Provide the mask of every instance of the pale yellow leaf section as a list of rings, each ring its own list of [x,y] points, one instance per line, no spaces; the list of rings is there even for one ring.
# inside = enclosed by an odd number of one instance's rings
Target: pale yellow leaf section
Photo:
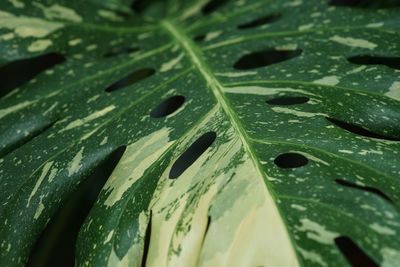
[[[62,23],[56,22],[52,22],[37,18],[33,17],[16,16],[13,14],[4,11],[0,11],[0,29],[6,29],[13,30],[16,35],[23,38],[32,37],[40,38],[44,37],[61,28],[64,26]]]
[[[199,263],[199,266],[298,266],[297,258],[292,248],[288,245],[290,241],[275,203],[269,194],[263,181],[259,179],[252,163],[247,155],[242,154],[242,163],[234,169],[222,174],[218,179],[224,181],[233,176],[230,183],[224,186],[223,191],[214,197],[210,212],[213,219],[213,213],[219,214],[224,211],[217,219],[212,222],[205,240]],[[237,154],[243,152],[241,144],[237,143],[233,149]],[[230,157],[226,157],[227,162]]]
[[[80,22],[83,20],[81,16],[77,14],[75,10],[56,4],[48,7],[37,2],[33,2],[32,4],[37,7],[41,9],[42,9],[44,15],[47,19],[52,20],[54,19],[59,20],[64,20],[76,22]]]
[[[153,216],[150,246],[147,259],[147,266],[275,266],[298,266],[297,259],[292,248],[287,245],[290,241],[275,204],[266,188],[264,183],[258,176],[250,159],[244,152],[241,142],[236,139],[221,146],[214,150],[209,149],[188,169],[176,180],[172,181],[167,178],[165,173],[159,185],[159,194],[155,199],[152,208]],[[211,216],[211,223],[206,236],[207,216]],[[235,166],[238,156],[241,156],[240,164]]]
[[[172,143],[169,140],[169,128],[163,128],[140,139],[136,142],[128,146],[123,156],[104,187],[104,190],[110,193],[104,203],[107,206],[112,206],[121,199],[123,194],[140,178],[141,178],[144,173],[161,155]]]
[[[226,144],[217,148],[217,152],[209,149],[204,153],[177,179],[169,179],[168,176],[174,161],[172,161],[160,179],[152,201],[150,205],[153,215],[150,244],[147,260],[147,266],[195,266],[200,252],[207,223],[207,215],[210,201],[213,194],[207,193],[208,183],[203,183],[204,177],[208,177],[219,166],[215,164],[217,159],[222,156],[229,144]],[[213,119],[219,118],[220,114],[213,109],[207,119],[198,125],[181,141],[180,146],[187,147],[195,140],[193,135],[213,127],[212,125],[218,123]],[[175,254],[177,250],[183,250],[179,255]],[[227,135],[232,135],[234,131],[230,131]],[[178,230],[177,223],[181,224]]]

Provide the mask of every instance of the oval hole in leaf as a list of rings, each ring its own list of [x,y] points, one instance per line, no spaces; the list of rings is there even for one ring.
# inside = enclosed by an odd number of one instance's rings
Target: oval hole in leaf
[[[202,8],[202,12],[204,15],[209,14],[217,9],[228,2],[228,0],[211,0]]]
[[[126,48],[113,50],[105,54],[104,57],[112,57],[121,55],[135,52],[139,50],[139,48],[135,47],[133,48]]]
[[[363,136],[372,138],[388,140],[393,141],[400,141],[400,139],[398,138],[383,136],[379,134],[374,133],[361,127],[331,118],[326,117],[326,119],[330,122],[343,129],[352,133]]]
[[[396,69],[400,69],[400,57],[383,57],[367,55],[359,55],[361,56],[356,56],[348,58],[347,60],[352,63],[362,65],[384,65],[391,68]]]
[[[275,98],[267,101],[265,102],[271,105],[288,105],[303,104],[308,102],[310,98],[306,97],[282,97],[278,98]]]
[[[167,99],[161,103],[155,108],[151,111],[150,116],[154,118],[159,118],[164,117],[170,114],[171,114],[180,108],[183,104],[185,100],[185,97],[184,97],[180,95],[176,96],[173,96]]]
[[[149,221],[146,230],[144,240],[144,244],[142,257],[142,261],[141,266],[144,267],[146,266],[147,257],[150,244],[151,236],[152,218],[152,210],[150,210]]]
[[[207,219],[207,223],[205,231],[204,230],[203,242],[204,244],[204,241],[208,232],[211,222],[211,216],[208,216]]]
[[[340,179],[336,179],[335,181],[339,184],[345,186],[354,188],[370,192],[380,196],[381,197],[387,200],[392,202],[392,201],[389,197],[379,190],[375,188],[364,186],[362,186],[345,181]]]
[[[189,167],[210,147],[216,138],[216,132],[207,132],[197,139],[174,163],[170,171],[169,178],[174,179],[178,177]]]
[[[389,8],[400,7],[400,2],[397,0],[331,0],[329,4],[331,6],[345,6],[349,7],[370,8],[378,8],[376,9]]]
[[[346,258],[351,265],[355,267],[377,267],[380,265],[378,265],[366,254],[359,248],[357,244],[352,241],[353,240],[346,236],[341,236],[334,239],[336,245]]]
[[[166,10],[166,2],[168,1],[162,0],[134,0],[131,6],[131,7],[134,12],[150,18],[153,19],[158,19],[163,16],[165,16]]]
[[[274,161],[274,162],[278,167],[283,168],[296,168],[304,166],[308,163],[308,159],[302,155],[301,154],[293,153],[286,153],[278,156]]]
[[[279,50],[281,51],[273,50],[264,50],[266,51],[255,52],[245,55],[238,60],[233,66],[235,69],[242,70],[252,69],[256,68],[263,67],[281,62],[291,59],[298,56],[302,53],[302,50]]]
[[[206,36],[206,34],[201,34],[196,36],[192,39],[196,42],[200,42],[204,40]]]
[[[130,12],[119,10],[114,9],[113,12],[117,15],[121,17],[125,20],[129,19],[130,17],[131,19],[132,14]]]
[[[257,27],[262,25],[274,22],[278,20],[282,17],[280,14],[272,14],[262,17],[256,19],[247,23],[242,24],[237,27],[239,29],[245,29]]]
[[[204,236],[205,237],[208,232],[211,222],[211,216],[208,216],[207,221],[207,223]]]
[[[26,266],[50,266],[67,267],[75,265],[75,245],[77,237],[81,227],[89,212],[95,202],[100,191],[124,153],[126,148],[125,146],[121,146],[112,152],[96,169],[93,174],[80,184],[77,190],[70,195],[61,208],[53,217],[45,229],[37,240],[31,252]]]
[[[134,0],[131,5],[132,10],[136,11],[135,12],[140,14],[141,13],[149,7],[154,1],[144,0]]]
[[[127,76],[123,78],[117,82],[108,87],[105,91],[110,92],[123,88],[138,82],[154,74],[155,72],[156,71],[152,68],[145,68],[138,70]]]
[[[4,96],[13,90],[21,86],[36,76],[44,71],[53,67],[65,61],[65,57],[60,54],[56,53],[50,53],[27,59],[19,60],[10,63],[0,68],[0,79],[1,83],[0,97]]]

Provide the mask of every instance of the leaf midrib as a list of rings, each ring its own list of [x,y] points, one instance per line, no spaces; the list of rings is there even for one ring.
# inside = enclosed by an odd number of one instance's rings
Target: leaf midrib
[[[207,18],[207,19],[203,24],[201,20],[199,23],[195,23],[191,26],[188,27],[188,31],[190,31],[190,32],[203,27],[213,25],[218,22],[221,22],[226,21],[237,16],[245,13],[249,11],[252,11],[260,7],[272,2],[271,0],[268,0],[264,1],[260,1],[254,4],[248,5],[239,9],[235,10],[224,16],[215,16],[212,18]]]
[[[223,87],[216,78],[202,58],[200,51],[194,46],[192,42],[183,32],[179,27],[169,20],[164,20],[161,24],[164,28],[181,47],[185,52],[190,60],[206,81],[217,101],[229,119],[235,131],[236,131],[242,142],[245,150],[249,156],[260,176],[266,179],[265,175],[263,173],[262,168],[249,141],[250,139],[244,129],[236,114],[233,110],[229,101],[226,97],[223,91]],[[276,195],[274,191],[270,192],[275,195]]]
[[[186,55],[207,83],[218,103],[228,118],[231,123],[233,128],[241,141],[246,154],[248,155],[258,175],[263,181],[265,184],[267,189],[267,193],[274,203],[282,221],[283,226],[289,239],[296,258],[299,263],[301,262],[294,245],[295,241],[289,231],[287,222],[278,204],[278,195],[275,191],[262,168],[262,165],[260,161],[257,157],[254,149],[246,132],[237,115],[233,109],[229,101],[226,97],[223,91],[223,87],[211,71],[209,67],[203,58],[201,52],[187,35],[175,23],[167,19],[160,22],[162,27],[184,51]]]
[[[244,129],[235,112],[234,112],[230,103],[223,92],[223,87],[215,77],[201,56],[201,54],[179,27],[169,20],[163,20],[162,25],[165,29],[186,53],[190,60],[206,81],[219,104],[228,117],[234,129],[242,141],[246,152],[249,154],[251,160],[261,176],[265,178],[261,167],[250,144],[249,139],[250,139]]]

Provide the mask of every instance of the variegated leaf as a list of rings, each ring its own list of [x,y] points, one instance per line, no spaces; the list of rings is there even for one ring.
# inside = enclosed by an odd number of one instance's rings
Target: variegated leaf
[[[340,0],[205,0],[135,1],[133,13],[128,0],[87,1],[69,0],[3,0],[0,4],[0,74],[3,85],[0,107],[0,226],[1,266],[19,266],[25,263],[33,246],[43,230],[81,184],[116,150],[126,148],[120,160],[104,185],[80,230],[76,240],[75,265],[80,266],[363,266],[370,264],[395,267],[400,261],[400,222],[399,218],[400,152],[400,6],[396,1]]]

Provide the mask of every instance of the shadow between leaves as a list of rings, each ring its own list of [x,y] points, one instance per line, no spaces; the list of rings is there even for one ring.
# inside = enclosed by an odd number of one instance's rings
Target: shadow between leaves
[[[36,242],[32,249],[26,266],[35,267],[52,266],[65,267],[74,266],[75,260],[74,256],[76,239],[82,225],[103,186],[120,160],[125,151],[126,147],[122,146],[115,150],[95,169],[94,173],[85,180],[79,186],[64,203],[63,207],[55,214]]]

